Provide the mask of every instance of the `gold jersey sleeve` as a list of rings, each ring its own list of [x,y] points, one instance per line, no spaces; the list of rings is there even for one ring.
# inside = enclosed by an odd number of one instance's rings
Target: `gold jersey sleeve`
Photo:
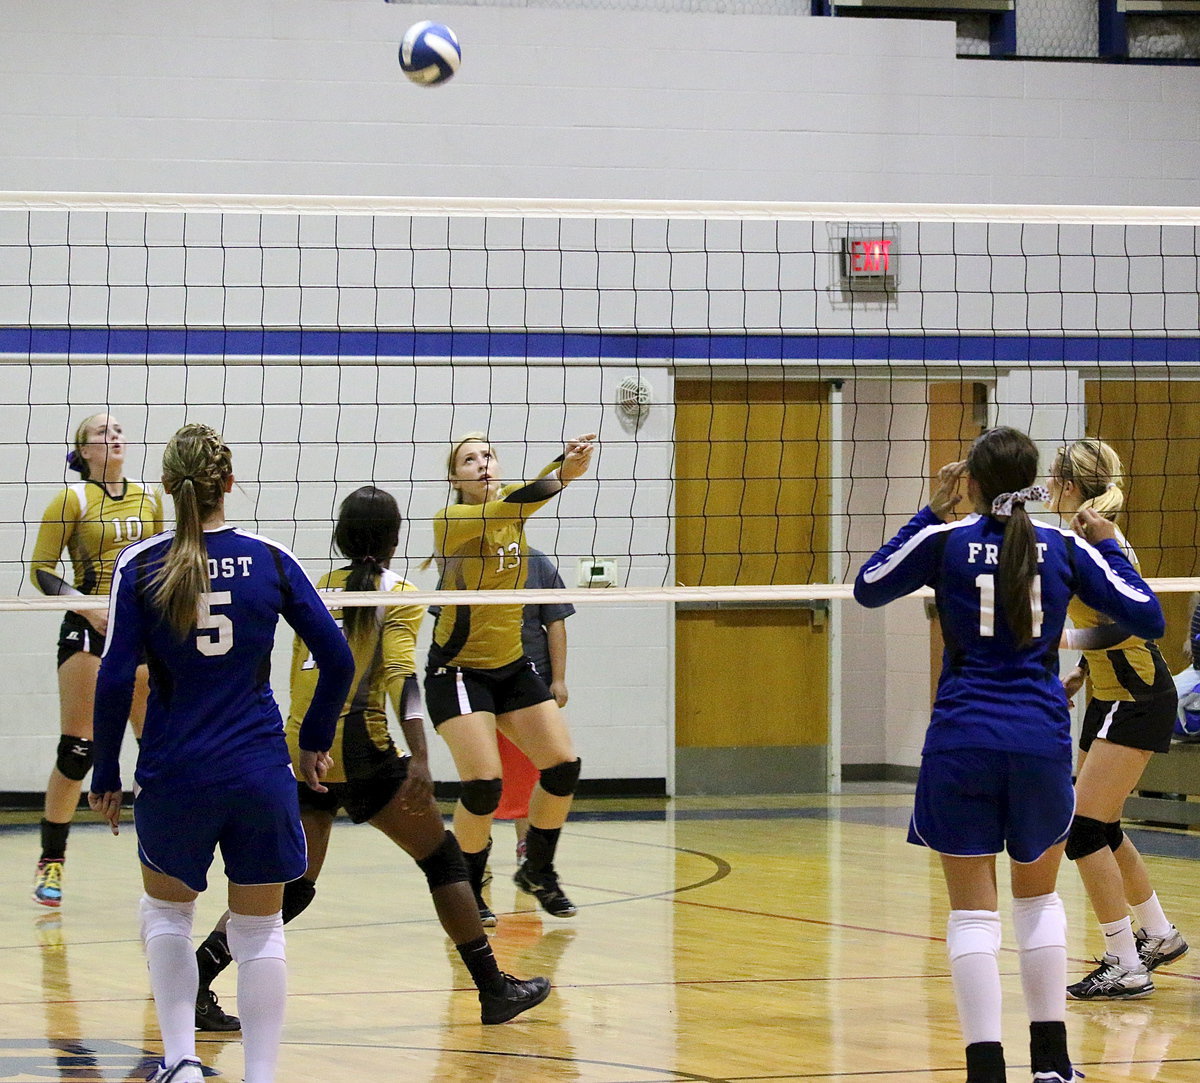
[[[476,505],[454,504],[434,516],[434,551],[441,572],[439,590],[511,590],[525,587],[528,548],[525,537],[525,520],[558,494],[530,503],[509,503],[503,498],[527,484],[524,480],[503,487],[497,499]],[[440,662],[466,668],[495,669],[517,661],[523,654],[521,635],[524,605],[446,605],[442,609],[433,632],[434,649]],[[544,477],[558,468],[557,460],[542,470],[538,477]]]
[[[1153,685],[1155,678],[1155,657],[1146,641],[1137,637],[1129,637],[1108,650],[1089,650],[1082,652],[1087,661],[1088,675],[1092,697],[1109,701],[1133,701],[1135,692],[1123,684],[1114,664],[1114,656],[1123,656],[1124,662],[1144,685]],[[1068,615],[1076,628],[1092,628],[1113,623],[1107,616],[1089,607],[1074,596],[1068,604]],[[1119,530],[1116,539],[1133,567],[1140,572],[1140,566],[1136,553]]]
[[[121,496],[113,497],[104,485],[91,480],[69,485],[51,501],[44,513],[30,560],[30,580],[40,589],[37,573],[40,569],[70,581],[77,590],[89,595],[108,594],[117,555],[129,544],[161,532],[163,528],[162,493],[135,480],[125,479]],[[71,567],[69,575],[59,571],[64,548],[67,552]]]
[[[387,723],[387,702],[390,697],[397,712],[404,678],[415,672],[415,643],[425,609],[422,604],[379,606],[374,612],[374,629],[350,642],[356,671],[330,752],[333,764],[325,779],[329,782],[346,782],[357,758],[348,743],[363,739],[382,752],[394,745]],[[297,636],[293,643],[290,688],[291,696],[285,732],[294,767],[299,767],[299,729],[315,690],[318,671],[306,644]],[[343,591],[350,572],[345,567],[326,574],[317,585],[323,591]],[[386,570],[381,578],[380,589],[399,593],[416,590],[414,585]],[[357,716],[353,733],[347,734],[346,720],[352,714]],[[340,627],[343,620],[343,610],[330,610]]]

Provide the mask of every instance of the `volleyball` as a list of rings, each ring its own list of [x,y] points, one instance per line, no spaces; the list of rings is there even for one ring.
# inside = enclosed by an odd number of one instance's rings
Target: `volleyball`
[[[405,34],[399,49],[399,63],[406,76],[414,83],[424,86],[434,86],[445,82],[451,78],[458,69],[461,61],[461,51],[456,35],[448,26],[429,21],[415,23]]]

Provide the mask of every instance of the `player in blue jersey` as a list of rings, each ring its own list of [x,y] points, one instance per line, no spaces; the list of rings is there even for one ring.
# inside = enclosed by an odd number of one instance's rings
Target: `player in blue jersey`
[[[393,496],[371,485],[352,492],[340,505],[333,541],[350,564],[324,575],[317,586],[324,591],[386,591],[397,595],[396,604],[376,607],[347,606],[332,612],[341,622],[356,662],[355,679],[341,715],[323,793],[297,784],[302,823],[309,851],[306,874],[286,885],[283,896],[283,921],[290,922],[312,904],[338,810],[344,809],[354,823],[369,822],[412,857],[425,876],[438,917],[477,986],[483,1024],[501,1024],[544,1001],[551,988],[545,977],[521,980],[501,972],[483,926],[459,845],[436,805],[428,762],[420,689],[415,673],[415,646],[425,606],[400,603],[400,596],[417,588],[389,570],[403,520]],[[287,739],[298,766],[304,717],[320,678],[320,668],[305,642],[298,637],[294,643]],[[196,951],[201,980],[196,1025],[211,1014],[215,998],[208,986],[230,960],[227,930],[219,926]],[[404,735],[409,754],[401,756],[387,728],[387,704],[390,698]]]
[[[198,975],[191,939],[196,896],[207,887],[207,871],[219,846],[228,878],[228,944],[239,966],[238,990],[244,1040],[246,1083],[274,1082],[284,1013],[286,970],[281,913],[283,884],[302,876],[308,863],[284,724],[269,685],[270,656],[280,615],[303,637],[320,666],[320,677],[300,733],[300,769],[306,783],[320,792],[339,715],[353,676],[354,662],[343,635],[294,557],[279,544],[225,524],[224,499],[234,482],[230,452],[217,431],[195,423],[178,430],[164,451],[162,481],[175,503],[176,528],[124,549],[113,573],[107,646],[100,666],[94,715],[95,757],[89,803],[118,832],[122,798],[119,754],[138,663],[145,657],[150,669],[150,693],[135,777],[138,786],[135,813],[144,892],[140,905],[141,929],[165,1052],[155,1083],[201,1083],[204,1075],[195,1054],[194,1008]]]
[[[1164,622],[1160,604],[1120,550],[1113,525],[1090,509],[1082,509],[1073,523],[1079,534],[1033,522],[1023,505],[1049,496],[1037,485],[1038,452],[1029,436],[1003,426],[980,435],[965,461],[941,469],[928,505],[862,567],[855,582],[854,597],[865,606],[880,606],[925,586],[933,587],[946,649],[923,753],[908,840],[939,853],[950,900],[947,941],[953,983],[966,1046],[968,1083],[1004,1083],[998,955],[1001,935],[994,856],[1006,848],[1011,858],[1013,918],[1030,1029],[1032,1077],[1040,1083],[1066,1083],[1074,1078],[1065,1032],[1066,916],[1055,882],[1074,810],[1068,701],[1058,674],[1058,647],[1071,597],[1076,595],[1135,634],[1149,639],[1162,633]],[[961,497],[958,491],[964,478],[974,513],[959,521],[947,521]]]
[[[1073,695],[1087,680],[1089,697],[1081,732],[1076,767],[1076,810],[1065,854],[1076,863],[1104,937],[1105,951],[1094,971],[1068,987],[1068,996],[1081,1000],[1141,999],[1154,991],[1150,971],[1183,957],[1189,946],[1164,912],[1137,848],[1120,827],[1122,809],[1153,753],[1169,751],[1178,705],[1174,681],[1157,645],[1135,636],[1123,637],[1101,649],[1085,649],[1078,664],[1063,676],[1068,695]],[[1083,438],[1059,449],[1047,479],[1052,508],[1067,520],[1085,506],[1111,520],[1124,506],[1121,460],[1113,448],[1099,439]],[[1068,611],[1077,629],[1102,628],[1105,619],[1076,598]],[[1137,557],[1118,529],[1117,540],[1135,568]],[[1130,910],[1139,922],[1135,930]]]

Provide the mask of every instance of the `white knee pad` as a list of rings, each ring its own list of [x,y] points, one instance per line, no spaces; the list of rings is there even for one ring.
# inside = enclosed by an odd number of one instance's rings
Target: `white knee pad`
[[[139,914],[142,940],[145,945],[155,937],[165,935],[175,935],[191,939],[195,909],[195,902],[182,903],[165,901],[143,894],[139,904]]]
[[[951,962],[964,956],[975,954],[998,956],[1001,943],[1001,926],[999,913],[995,911],[977,910],[952,910],[949,915],[947,926],[947,947]]]
[[[281,911],[272,915],[262,916],[243,915],[234,913],[230,915],[226,931],[230,951],[233,958],[239,965],[261,958],[286,959],[285,941]]]
[[[1018,898],[1013,900],[1014,933],[1020,950],[1025,951],[1048,947],[1065,948],[1067,943],[1067,920],[1063,903],[1057,892],[1029,898]]]

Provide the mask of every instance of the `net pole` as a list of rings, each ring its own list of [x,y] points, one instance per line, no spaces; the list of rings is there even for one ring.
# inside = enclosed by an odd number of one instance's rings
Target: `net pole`
[[[829,579],[839,584],[845,575],[845,526],[843,518],[845,503],[842,444],[843,436],[843,393],[841,381],[833,381],[829,393],[830,411],[830,434],[829,475],[831,516],[829,526]],[[827,791],[834,795],[842,793],[842,741],[843,737],[842,700],[842,641],[843,605],[835,599],[829,607],[829,659]]]

